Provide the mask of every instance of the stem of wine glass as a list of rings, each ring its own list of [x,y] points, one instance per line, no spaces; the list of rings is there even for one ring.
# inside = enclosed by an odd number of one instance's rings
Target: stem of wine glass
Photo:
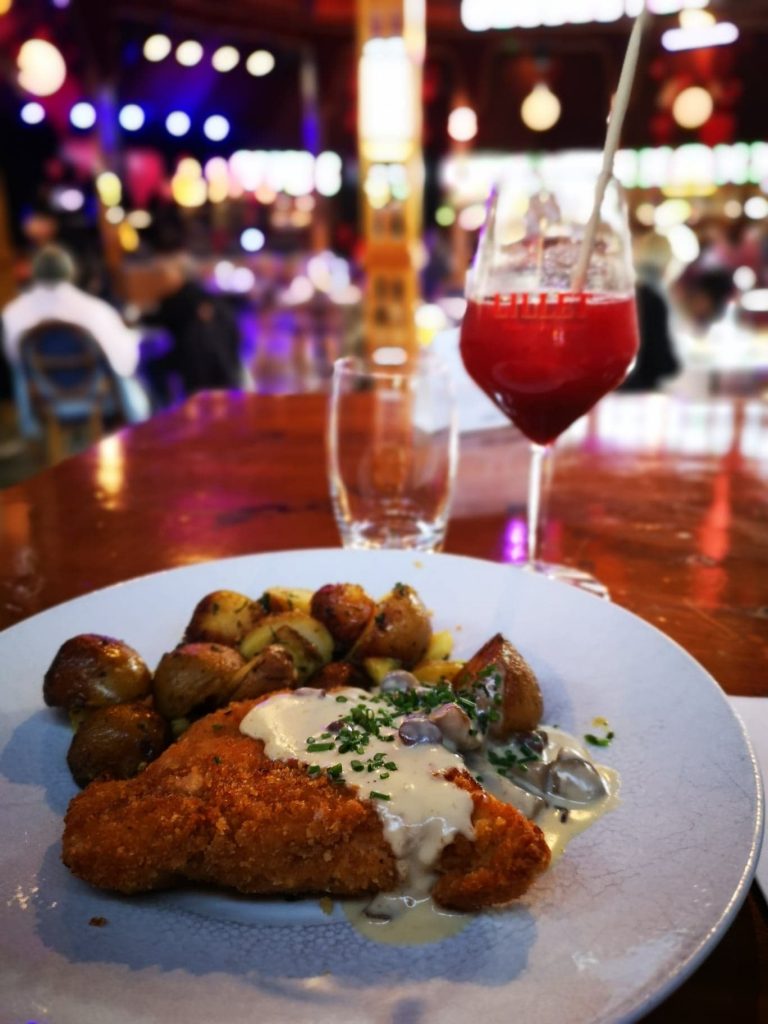
[[[528,563],[531,567],[538,559],[541,529],[541,501],[543,473],[545,460],[549,452],[549,447],[533,443],[531,447],[531,457],[529,470],[528,491],[528,503],[527,512],[528,516],[527,559]]]

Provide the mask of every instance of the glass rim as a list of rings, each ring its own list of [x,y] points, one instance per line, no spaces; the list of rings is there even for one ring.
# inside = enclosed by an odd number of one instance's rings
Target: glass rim
[[[333,362],[333,375],[336,379],[341,376],[355,376],[382,379],[408,379],[423,375],[427,369],[431,373],[451,373],[448,364],[437,354],[425,349],[420,349],[408,355],[400,362],[388,363],[375,361],[373,354],[341,356]]]

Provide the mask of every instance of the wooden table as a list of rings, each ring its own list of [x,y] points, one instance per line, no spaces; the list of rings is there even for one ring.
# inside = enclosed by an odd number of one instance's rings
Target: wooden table
[[[288,548],[330,546],[339,543],[327,494],[323,448],[323,396],[248,396],[211,393],[121,433],[19,486],[0,492],[0,629],[64,600],[129,577],[224,556]],[[768,694],[768,403],[719,400],[686,405],[660,396],[612,396],[561,440],[555,460],[543,557],[590,569],[610,587],[614,600],[661,628],[688,649],[732,695]],[[445,549],[452,552],[511,562],[522,556],[527,448],[510,427],[463,436],[458,495]],[[768,1019],[768,909],[755,887],[731,929],[703,967],[647,1020],[655,1024],[723,1020],[762,1024]]]

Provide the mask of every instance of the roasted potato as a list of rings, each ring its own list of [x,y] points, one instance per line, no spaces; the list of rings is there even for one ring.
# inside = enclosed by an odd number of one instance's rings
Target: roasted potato
[[[250,659],[271,644],[277,644],[288,650],[292,657],[300,680],[305,681],[331,660],[333,652],[333,639],[323,624],[310,616],[297,611],[268,615],[246,636],[241,645],[240,650],[245,659]]]
[[[372,617],[347,657],[354,662],[362,662],[367,658],[391,658],[400,662],[404,668],[410,668],[422,660],[430,642],[432,631],[428,614],[416,592],[409,586],[397,583],[392,591],[377,603]]]
[[[228,703],[237,685],[236,681],[244,663],[243,657],[235,650],[229,647],[211,643],[188,643],[163,656],[155,671],[154,682],[154,700],[156,709],[167,719],[191,718]]]
[[[430,685],[434,685],[442,681],[451,682],[462,670],[464,666],[463,662],[440,660],[426,660],[413,667],[412,673],[419,681]]]
[[[496,739],[507,739],[512,733],[535,730],[540,721],[543,711],[543,701],[538,682],[532,670],[517,649],[500,634],[496,634],[469,660],[455,677],[452,684],[455,690],[473,690],[480,707],[486,706],[490,717],[489,734]]]
[[[76,783],[83,788],[95,779],[126,779],[134,776],[166,748],[170,740],[169,724],[157,713],[141,702],[108,706],[92,711],[74,735],[67,756],[68,765]]]
[[[321,689],[332,689],[336,687],[358,687],[367,690],[370,686],[370,680],[362,673],[358,667],[348,662],[335,661],[324,666],[307,681],[306,685]]]
[[[272,587],[265,591],[259,599],[265,614],[276,614],[291,611],[300,611],[307,615],[311,615],[311,608],[312,590],[302,588]]]
[[[69,639],[60,647],[44,677],[43,694],[47,706],[61,707],[71,711],[139,700],[151,691],[151,675],[149,669],[136,651],[121,640],[94,634],[82,634]]]
[[[198,604],[186,629],[184,638],[186,643],[201,642],[217,643],[236,648],[245,636],[266,613],[264,605],[242,594],[226,590],[219,590],[206,595]]]
[[[288,651],[278,645],[270,645],[243,666],[233,679],[234,688],[230,696],[231,701],[255,698],[276,690],[293,687],[297,684],[298,678],[293,659]]]
[[[311,616],[324,624],[333,638],[336,654],[344,654],[349,650],[361,634],[374,614],[375,603],[360,585],[340,583],[323,586],[312,595],[310,607]]]

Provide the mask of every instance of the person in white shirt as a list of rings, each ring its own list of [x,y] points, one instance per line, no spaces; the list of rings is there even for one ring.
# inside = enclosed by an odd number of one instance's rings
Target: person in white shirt
[[[116,310],[106,302],[83,291],[74,285],[76,270],[73,259],[65,250],[55,245],[47,245],[35,256],[32,269],[33,282],[30,288],[7,305],[2,312],[4,350],[10,365],[15,368],[19,364],[21,339],[27,331],[41,323],[52,320],[73,324],[88,331],[99,344],[116,374],[129,421],[135,422],[146,418],[149,408],[146,393],[134,376],[139,362],[139,339],[136,332],[127,327]]]
[[[139,361],[139,347],[137,334],[127,327],[116,310],[104,301],[86,293],[72,284],[76,274],[74,262],[66,251],[57,246],[49,245],[42,249],[33,260],[33,286],[9,303],[3,311],[4,341],[6,355],[12,366],[19,361],[19,349],[21,338],[28,330],[45,321],[54,320],[74,324],[87,330],[100,345],[117,375],[130,378],[135,372]]]

